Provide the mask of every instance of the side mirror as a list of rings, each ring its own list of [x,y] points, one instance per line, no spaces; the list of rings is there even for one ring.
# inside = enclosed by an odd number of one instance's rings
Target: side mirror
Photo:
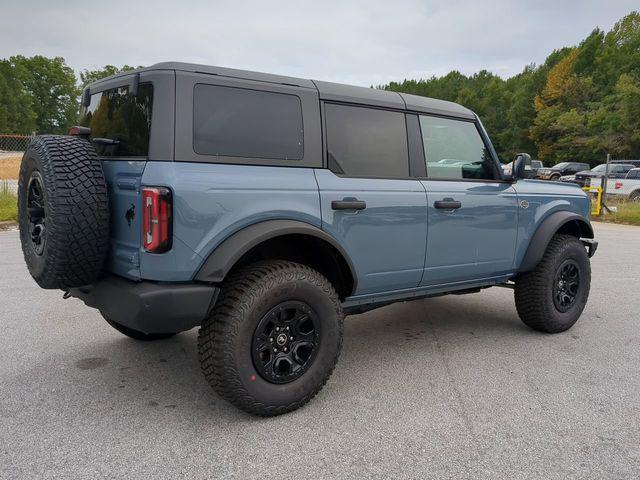
[[[519,178],[527,178],[527,174],[526,172],[531,170],[531,158],[529,154],[525,153],[518,153],[513,162],[512,175],[512,179],[516,180]]]

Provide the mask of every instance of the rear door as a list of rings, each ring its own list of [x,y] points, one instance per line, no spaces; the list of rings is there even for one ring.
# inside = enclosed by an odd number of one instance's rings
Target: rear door
[[[409,163],[405,117],[403,112],[360,106],[326,103],[323,107],[326,157],[329,169],[316,169],[316,176],[320,192],[323,228],[342,244],[354,264],[358,278],[357,294],[363,294],[401,289],[418,286],[422,275],[427,231],[425,189],[419,181],[409,178]]]
[[[109,195],[110,221],[110,251],[106,267],[111,272],[130,278],[140,278],[141,224],[141,204],[140,189],[142,175],[149,160],[169,161],[173,159],[173,120],[175,72],[171,71],[148,71],[118,77],[93,84],[89,87],[90,103],[81,108],[80,124],[91,128],[91,135],[95,149],[102,162]]]
[[[498,162],[493,157],[489,146],[480,131],[479,125],[472,121],[425,115],[420,115],[420,125],[426,163],[426,178],[422,182],[427,192],[428,214],[428,234],[425,270],[422,285],[436,285],[492,277],[512,271],[516,244],[518,199],[511,184],[502,180],[498,168]]]

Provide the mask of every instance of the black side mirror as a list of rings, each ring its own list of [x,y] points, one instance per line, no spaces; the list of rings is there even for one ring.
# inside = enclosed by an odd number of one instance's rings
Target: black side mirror
[[[516,180],[519,178],[527,178],[527,174],[526,172],[531,170],[531,158],[529,154],[525,153],[518,153],[515,158],[513,162],[512,173],[512,179]]]

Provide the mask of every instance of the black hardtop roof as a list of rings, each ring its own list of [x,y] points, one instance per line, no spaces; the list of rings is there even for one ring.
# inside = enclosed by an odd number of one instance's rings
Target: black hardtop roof
[[[222,76],[226,77],[287,85],[317,90],[321,99],[325,100],[392,108],[396,108],[428,113],[472,119],[476,118],[472,111],[456,103],[432,98],[371,88],[314,80],[229,68],[179,62],[161,62],[145,68],[124,72],[98,81],[91,85],[97,85],[103,81],[140,72],[158,70],[171,70]]]

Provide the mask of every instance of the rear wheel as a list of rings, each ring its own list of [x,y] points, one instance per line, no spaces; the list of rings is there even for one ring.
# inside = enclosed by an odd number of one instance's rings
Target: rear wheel
[[[309,267],[286,261],[267,261],[238,269],[225,283],[211,315],[202,323],[198,340],[200,361],[205,377],[218,394],[238,407],[254,415],[273,416],[294,410],[305,404],[319,392],[330,376],[336,364],[342,344],[343,315],[340,301],[333,287],[325,277]]]
[[[629,197],[629,200],[633,202],[640,202],[640,190],[638,191],[632,192]]]
[[[559,181],[560,179],[560,174],[553,174],[552,176],[551,174],[550,180],[553,181]]]
[[[536,330],[548,333],[558,333],[568,329],[575,324],[585,307],[589,295],[591,274],[589,258],[583,245],[578,238],[567,235],[555,235],[550,242],[542,259],[533,271],[522,274],[515,281],[515,303],[520,318],[528,326]]]

